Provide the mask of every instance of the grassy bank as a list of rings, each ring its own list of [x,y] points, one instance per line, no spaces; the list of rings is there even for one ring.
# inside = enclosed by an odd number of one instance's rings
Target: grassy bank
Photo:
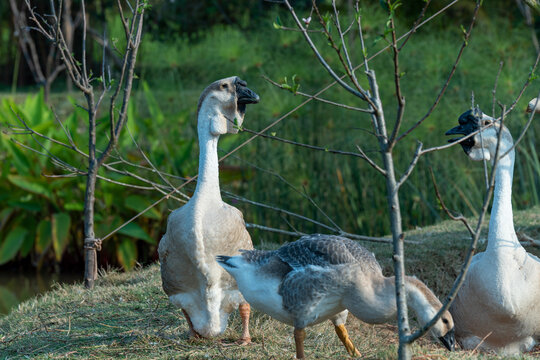
[[[250,324],[254,344],[244,347],[229,345],[240,335],[240,320],[238,314],[233,314],[229,327],[220,340],[188,341],[187,325],[180,311],[172,307],[162,291],[158,264],[127,273],[111,271],[102,274],[93,291],[86,291],[81,284],[68,286],[58,285],[54,291],[24,303],[0,320],[0,359],[28,358],[47,359],[65,358],[128,359],[133,358],[156,359],[292,359],[294,352],[293,329],[255,311]],[[442,298],[451,285],[468,245],[468,236],[460,224],[446,221],[438,225],[408,232],[407,237],[421,243],[407,246],[408,271],[422,279]],[[349,332],[365,359],[395,358],[396,350],[396,327],[392,325],[366,325],[351,316],[348,322]],[[306,343],[307,355],[312,359],[344,359],[347,355],[328,322],[308,329]],[[415,359],[495,359],[500,357],[472,352],[450,353],[426,336],[414,346]],[[515,230],[540,239],[540,208],[515,213]],[[368,243],[364,245],[374,252],[387,273],[391,273],[390,245]],[[538,349],[519,358],[524,359],[537,358],[540,354]],[[539,254],[535,248],[527,250]]]

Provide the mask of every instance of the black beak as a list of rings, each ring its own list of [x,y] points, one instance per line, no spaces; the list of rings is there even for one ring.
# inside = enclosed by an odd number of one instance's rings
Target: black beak
[[[232,268],[236,268],[237,267],[227,262],[232,258],[229,256],[219,255],[217,256],[216,257],[216,261],[225,266]]]
[[[466,129],[465,129],[463,125],[459,125],[449,130],[444,134],[446,135],[467,135],[468,133]],[[453,138],[447,141],[450,143],[455,142],[459,140],[461,138]]]
[[[454,351],[455,347],[455,331],[453,327],[451,330],[446,333],[443,337],[439,337],[439,339],[446,348],[450,351]]]
[[[236,83],[236,88],[237,100],[238,104],[255,104],[259,102],[259,96],[253,91],[246,86],[240,83]]]

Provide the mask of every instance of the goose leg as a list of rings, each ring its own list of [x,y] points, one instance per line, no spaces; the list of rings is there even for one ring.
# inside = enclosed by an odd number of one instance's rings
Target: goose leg
[[[301,360],[305,359],[304,346],[304,340],[306,336],[305,330],[303,329],[295,328],[294,330],[294,334],[296,349],[296,358],[300,360]]]
[[[189,329],[189,334],[190,340],[200,339],[203,338],[202,336],[195,331],[193,325],[189,316],[187,312],[183,309],[182,310],[182,311],[188,323]]]
[[[341,325],[335,325],[335,331],[341,341],[347,350],[348,354],[354,357],[358,357],[361,356],[360,352],[356,348],[350,339],[347,331],[344,324],[339,324]]]
[[[242,322],[242,336],[239,340],[238,343],[241,345],[246,345],[250,343],[251,339],[249,331],[250,304],[246,303],[244,303],[239,305],[239,310]]]

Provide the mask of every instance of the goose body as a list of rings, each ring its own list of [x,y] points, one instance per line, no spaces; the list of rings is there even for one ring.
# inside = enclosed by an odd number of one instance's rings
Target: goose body
[[[456,322],[456,338],[465,349],[473,349],[478,346],[485,350],[493,350],[506,354],[514,354],[531,349],[540,335],[540,260],[535,256],[526,252],[518,240],[514,229],[511,197],[514,160],[513,140],[509,130],[497,123],[482,132],[482,140],[480,133],[460,143],[466,154],[474,160],[494,159],[496,151],[498,132],[502,132],[498,163],[496,169],[493,205],[489,225],[487,250],[473,257],[467,276],[450,310]],[[457,134],[467,135],[479,129],[481,125],[487,125],[493,122],[492,118],[471,110],[461,115],[459,121],[460,125],[448,131],[447,135]]]
[[[216,263],[215,258],[217,254],[237,255],[239,249],[249,249],[253,247],[249,234],[246,230],[242,214],[239,210],[223,202],[220,193],[217,145],[220,134],[237,132],[236,126],[242,124],[246,103],[258,103],[258,96],[246,87],[246,83],[237,77],[232,77],[216,81],[206,88],[199,101],[198,112],[198,130],[200,150],[199,161],[199,176],[195,192],[187,204],[171,213],[168,219],[167,230],[160,242],[158,250],[161,264],[162,285],[171,302],[182,309],[188,321],[191,336],[214,337],[225,331],[229,314],[239,305],[243,323],[242,341],[249,342],[248,320],[249,316],[249,307],[238,290],[234,279]]]
[[[373,254],[352,240],[343,237],[317,234],[305,236],[274,251],[246,250],[239,256],[218,256],[218,261],[236,280],[239,288],[246,300],[255,308],[282,322],[294,326],[297,351],[297,358],[304,358],[303,341],[305,335],[304,328],[328,320],[333,322],[336,332],[351,356],[360,355],[350,340],[344,325],[349,311],[362,321],[369,323],[382,323],[395,320],[397,311],[395,297],[394,277],[384,277],[381,268]],[[429,321],[441,307],[441,303],[423,283],[414,277],[407,277],[406,288],[410,306],[414,308],[423,323]],[[449,349],[453,347],[453,323],[451,315],[447,312],[433,329],[433,334],[440,338]]]

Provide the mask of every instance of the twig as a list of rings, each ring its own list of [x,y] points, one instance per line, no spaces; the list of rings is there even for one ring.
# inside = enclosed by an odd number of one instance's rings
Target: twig
[[[469,39],[473,28],[476,21],[477,17],[482,1],[477,1],[476,5],[471,22],[467,31],[464,35],[464,39],[455,61],[446,81],[443,85],[433,104],[425,115],[412,126],[398,137],[396,141],[397,143],[409,134],[420,125],[423,121],[429,117],[438,105],[456,71],[458,65],[461,59],[463,53],[468,44]]]
[[[319,97],[315,95],[312,95],[298,91],[297,90],[294,94],[300,95],[306,97],[317,100],[317,101],[328,104],[343,108],[350,110],[368,113],[372,113],[372,110],[355,107],[340,103],[335,102],[325,99]],[[265,75],[262,75],[263,79],[280,88],[281,89],[285,89],[282,85],[272,80]]]
[[[439,191],[432,168],[430,167],[429,169],[437,199],[438,199],[441,206],[444,211],[447,215],[449,217],[453,220],[456,221],[461,221],[470,233],[471,237],[475,237],[475,233],[465,217],[461,214],[456,216],[451,213],[445,204]]]

